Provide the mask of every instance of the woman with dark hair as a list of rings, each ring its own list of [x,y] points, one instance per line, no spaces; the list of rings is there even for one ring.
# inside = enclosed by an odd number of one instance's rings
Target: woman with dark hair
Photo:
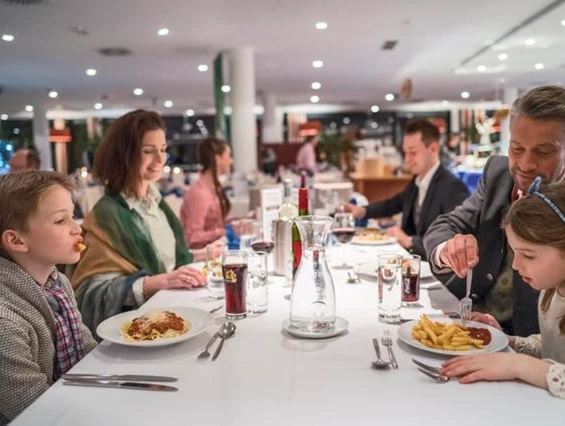
[[[199,162],[202,168],[200,177],[185,194],[180,214],[186,240],[191,247],[200,248],[224,236],[225,232],[224,224],[231,207],[230,203],[220,182],[220,176],[229,174],[232,165],[231,148],[226,141],[214,138],[208,138],[201,142],[198,148]]]
[[[93,171],[94,175],[105,187],[105,196],[100,199],[83,221],[84,241],[87,247],[73,275],[72,282],[84,322],[94,331],[99,323],[110,316],[138,307],[159,290],[168,289],[188,288],[205,285],[205,280],[200,271],[186,266],[193,258],[186,245],[181,225],[175,215],[162,198],[154,184],[160,177],[165,162],[167,145],[164,123],[157,113],[143,110],[136,110],[121,117],[112,124],[105,139],[96,154]]]

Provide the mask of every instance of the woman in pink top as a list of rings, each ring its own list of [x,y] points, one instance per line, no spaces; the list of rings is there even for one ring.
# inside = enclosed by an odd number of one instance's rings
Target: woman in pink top
[[[231,151],[229,144],[225,140],[209,138],[200,143],[198,150],[199,162],[202,167],[202,171],[199,178],[184,195],[183,203],[181,209],[181,220],[184,230],[185,238],[191,249],[201,248],[223,236],[225,232],[224,223],[231,206],[223,188],[220,183],[218,177],[229,173],[232,164]]]

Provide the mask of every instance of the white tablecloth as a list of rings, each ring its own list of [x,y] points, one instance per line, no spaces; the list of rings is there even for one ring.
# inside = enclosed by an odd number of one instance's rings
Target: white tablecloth
[[[216,313],[216,327],[197,337],[173,346],[152,349],[124,347],[104,342],[75,367],[71,372],[168,375],[178,377],[179,392],[167,393],[110,389],[65,387],[58,382],[11,424],[20,425],[191,425],[254,426],[322,425],[326,426],[411,424],[418,425],[530,425],[539,423],[545,426],[563,424],[565,401],[552,397],[544,390],[514,382],[461,385],[454,381],[444,384],[435,383],[417,371],[409,358],[416,357],[430,363],[439,363],[442,357],[422,352],[395,341],[394,349],[400,366],[399,370],[376,371],[369,367],[375,357],[371,339],[380,336],[383,328],[389,328],[396,338],[396,327],[379,323],[377,317],[377,284],[370,280],[356,286],[345,284],[345,272],[332,270],[336,287],[338,315],[350,321],[348,334],[325,340],[304,340],[294,338],[281,331],[281,323],[289,315],[288,288],[283,288],[279,277],[270,277],[269,310],[266,314],[238,321],[236,335],[226,342],[222,353],[216,362],[197,363],[196,358],[219,324],[224,321],[222,312]],[[147,303],[154,307],[189,306],[210,309],[219,305],[218,301],[209,301],[206,290],[160,292]],[[376,248],[349,249],[347,260],[361,262],[376,259]],[[422,290],[422,302],[429,309],[428,290]],[[332,263],[342,260],[338,252],[333,251]],[[401,248],[380,246],[379,251]]]

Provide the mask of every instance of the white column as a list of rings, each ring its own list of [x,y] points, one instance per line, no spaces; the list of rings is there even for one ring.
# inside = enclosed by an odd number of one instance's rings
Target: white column
[[[35,146],[40,153],[41,163],[41,168],[45,170],[53,170],[53,164],[51,154],[51,148],[49,140],[49,127],[47,117],[47,109],[45,103],[38,102],[34,104],[33,121],[32,120],[33,129],[33,139]]]
[[[283,118],[282,111],[277,108],[277,100],[276,95],[269,93],[264,93],[263,96],[264,111],[262,125],[263,143],[278,143],[283,142],[284,138],[283,133]]]
[[[501,154],[507,155],[510,138],[510,116],[509,116],[501,122]],[[511,109],[512,104],[518,96],[518,88],[514,87],[504,87],[504,101],[505,107]]]
[[[247,173],[257,169],[256,119],[254,114],[255,98],[255,85],[254,52],[252,47],[245,46],[231,49],[228,53],[230,64],[231,102],[232,111],[231,118],[231,138],[235,170],[241,173]]]
[[[451,132],[459,132],[460,130],[460,119],[459,108],[452,108],[450,111]],[[447,138],[449,141],[449,134]]]

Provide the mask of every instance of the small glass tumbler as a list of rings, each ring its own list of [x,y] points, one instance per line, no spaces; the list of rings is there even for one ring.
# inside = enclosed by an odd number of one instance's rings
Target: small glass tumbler
[[[399,324],[401,319],[400,313],[401,305],[401,264],[402,256],[395,254],[383,254],[378,256],[378,313],[380,322],[392,324]]]
[[[229,250],[224,253],[222,260],[222,266],[224,281],[226,318],[231,320],[235,320],[245,318],[247,313],[246,298],[248,272],[247,253],[242,251]]]
[[[401,298],[403,307],[419,307],[419,292],[421,259],[419,255],[411,255],[409,256],[404,256],[401,261],[402,277],[402,289]]]
[[[267,262],[268,254],[261,252],[253,253],[248,256],[248,271],[247,296],[247,309],[249,313],[257,314],[266,312],[268,309],[268,296],[267,273]]]

